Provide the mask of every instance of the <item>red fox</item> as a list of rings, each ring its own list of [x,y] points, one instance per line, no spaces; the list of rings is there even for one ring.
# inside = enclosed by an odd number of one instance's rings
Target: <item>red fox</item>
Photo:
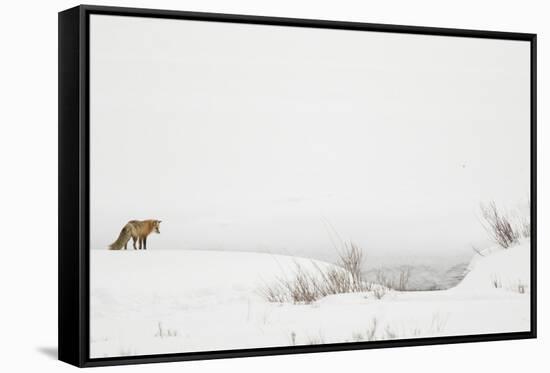
[[[147,236],[154,231],[159,234],[160,233],[159,226],[161,222],[160,220],[145,220],[143,221],[131,220],[123,227],[116,241],[109,245],[109,250],[120,250],[123,246],[126,251],[128,242],[132,237],[133,241],[133,246],[136,251],[137,250],[136,243],[137,241],[139,245],[139,250],[143,249],[146,250]]]

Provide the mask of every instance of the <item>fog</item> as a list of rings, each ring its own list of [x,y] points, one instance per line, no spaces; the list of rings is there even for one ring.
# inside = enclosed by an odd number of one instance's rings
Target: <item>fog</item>
[[[90,200],[91,249],[106,249],[129,219],[161,219],[160,234],[148,239],[148,249],[250,250],[325,258],[333,253],[334,231],[344,240],[352,240],[372,256],[400,258],[413,256],[450,257],[472,252],[470,246],[490,244],[479,219],[479,203],[492,200],[511,209],[528,200],[530,175],[529,150],[529,42],[218,23],[92,15],[90,45]]]

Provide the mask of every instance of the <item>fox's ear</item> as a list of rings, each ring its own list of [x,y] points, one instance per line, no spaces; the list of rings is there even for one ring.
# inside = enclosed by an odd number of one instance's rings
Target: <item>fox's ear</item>
[[[163,221],[159,220],[157,221],[158,223],[159,224]]]

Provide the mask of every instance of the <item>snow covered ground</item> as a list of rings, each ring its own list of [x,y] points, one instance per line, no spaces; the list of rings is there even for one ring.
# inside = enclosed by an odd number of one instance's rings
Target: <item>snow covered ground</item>
[[[269,303],[261,295],[260,289],[282,277],[291,276],[297,262],[306,270],[315,267],[309,259],[258,253],[179,250],[117,251],[91,250],[90,349],[92,358],[99,357],[235,349],[402,338],[528,331],[530,326],[529,241],[506,250],[493,248],[474,258],[463,281],[453,288],[441,291],[387,292],[380,300],[370,292],[334,295],[323,298],[311,304],[289,304]],[[315,262],[324,269],[331,264]]]

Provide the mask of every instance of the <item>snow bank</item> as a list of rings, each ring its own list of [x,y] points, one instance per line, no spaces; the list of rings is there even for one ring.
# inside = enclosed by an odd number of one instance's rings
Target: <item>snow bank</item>
[[[529,296],[506,288],[505,284],[521,281],[528,285],[528,242],[520,246],[503,251],[495,251],[472,262],[470,271],[462,283],[455,288],[443,291],[389,292],[379,299],[370,292],[329,296],[307,305],[268,303],[260,294],[259,289],[282,276],[291,276],[298,263],[304,270],[314,271],[315,265],[325,268],[331,264],[286,256],[254,253],[181,250],[115,251],[91,251],[90,346],[91,357],[117,356],[252,348],[324,343],[335,343],[383,339],[497,333],[529,330]],[[500,276],[503,286],[499,288],[491,287],[493,276]]]
[[[244,347],[257,347],[257,338],[243,337],[243,333],[254,334],[257,330],[239,329],[244,319],[268,317],[255,315],[257,305],[266,306],[259,289],[283,277],[291,278],[297,264],[307,271],[315,272],[315,266],[322,268],[331,267],[328,263],[302,258],[261,253],[184,250],[111,251],[105,250],[91,250],[90,280],[91,356],[95,357],[174,352],[234,348],[245,348],[234,343],[244,343]],[[184,346],[176,342],[193,336],[193,345]],[[177,336],[161,337],[168,332]]]
[[[528,293],[530,290],[530,241],[526,240],[517,245],[506,249],[496,246],[482,252],[474,257],[468,268],[468,273],[462,281],[456,286],[456,291],[468,292],[472,294],[482,294],[487,292],[500,291],[506,291],[520,293]]]

